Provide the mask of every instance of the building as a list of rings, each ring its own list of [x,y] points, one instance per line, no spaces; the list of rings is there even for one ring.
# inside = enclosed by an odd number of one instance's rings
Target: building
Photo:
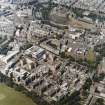
[[[15,27],[13,21],[8,20],[6,17],[2,16],[1,18],[0,16],[0,36],[3,36],[12,37],[14,33]]]
[[[30,53],[32,57],[36,59],[41,59],[45,53],[45,50],[43,48],[36,46],[32,46],[32,47],[26,50],[25,53],[25,54],[30,55]]]

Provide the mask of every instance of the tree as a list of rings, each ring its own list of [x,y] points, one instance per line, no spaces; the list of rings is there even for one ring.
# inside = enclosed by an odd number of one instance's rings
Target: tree
[[[92,105],[105,105],[104,102],[105,101],[101,98],[98,98],[94,104]]]
[[[83,84],[83,89],[86,90],[90,90],[90,86],[92,85],[92,80],[89,78],[87,78],[87,79],[84,85]]]
[[[68,105],[82,105],[80,104],[81,100],[80,93],[79,91],[74,91],[76,92],[73,92],[69,98],[69,100]]]
[[[93,81],[95,82],[99,82],[103,80],[105,77],[105,73],[100,73],[99,75],[95,74],[93,77]]]
[[[105,78],[105,73],[100,73],[99,78],[100,82],[101,81]]]

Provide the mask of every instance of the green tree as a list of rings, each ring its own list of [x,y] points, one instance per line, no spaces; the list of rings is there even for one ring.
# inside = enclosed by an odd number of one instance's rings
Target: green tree
[[[83,84],[83,89],[86,90],[90,90],[90,86],[92,85],[92,80],[89,78],[87,78],[87,79],[84,85]]]
[[[98,98],[94,104],[92,105],[105,105],[104,102],[105,101],[101,98]]]

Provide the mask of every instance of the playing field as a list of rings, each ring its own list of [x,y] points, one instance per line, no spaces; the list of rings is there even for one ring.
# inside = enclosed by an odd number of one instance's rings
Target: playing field
[[[21,94],[21,93],[14,90],[15,89],[10,88],[3,84],[0,84],[0,105],[35,105],[37,104],[33,103],[31,99],[27,97],[23,94]]]

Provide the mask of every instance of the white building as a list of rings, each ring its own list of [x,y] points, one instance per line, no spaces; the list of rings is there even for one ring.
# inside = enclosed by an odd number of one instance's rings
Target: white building
[[[37,59],[43,58],[44,53],[45,55],[45,50],[44,49],[37,46],[32,46],[32,47],[26,50],[25,53],[25,54],[29,55],[29,54],[33,55],[31,56]]]

